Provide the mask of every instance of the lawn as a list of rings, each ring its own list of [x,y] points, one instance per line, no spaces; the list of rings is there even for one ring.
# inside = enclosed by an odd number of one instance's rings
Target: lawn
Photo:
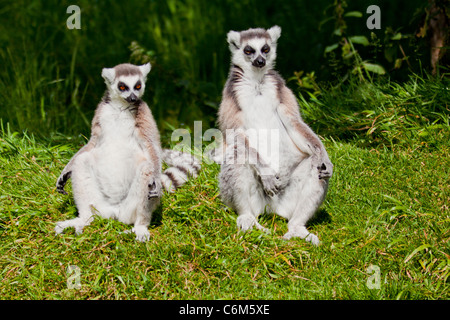
[[[430,54],[434,5],[448,6],[449,1],[387,1],[319,0],[261,1],[135,0],[124,2],[79,0],[76,4],[81,8],[81,30],[67,27],[69,1],[16,0],[3,4],[0,10],[0,152],[0,299],[150,299],[154,300],[181,299],[296,299],[448,300],[450,260],[450,72],[447,55],[441,58],[436,74],[431,77]],[[59,194],[55,187],[56,179],[73,154],[87,142],[90,122],[97,104],[105,90],[100,70],[125,62],[152,64],[144,98],[150,107],[161,131],[162,144],[171,148],[170,135],[177,128],[192,130],[194,121],[202,121],[203,132],[215,125],[223,87],[228,75],[230,58],[226,37],[227,31],[279,25],[283,31],[277,49],[277,69],[297,96],[303,118],[323,140],[335,168],[326,200],[308,228],[322,241],[318,248],[300,239],[282,240],[288,222],[275,215],[260,216],[260,223],[271,230],[270,235],[256,230],[243,234],[236,229],[236,213],[226,208],[220,199],[217,178],[220,166],[203,163],[200,175],[173,194],[165,194],[150,227],[151,239],[146,243],[137,242],[128,225],[98,218],[79,235],[69,228],[64,235],[54,235],[55,223],[77,216],[70,181],[66,188],[68,195]],[[368,29],[369,4],[381,7],[382,29]]]
[[[146,243],[136,242],[132,234],[125,232],[132,228],[116,221],[98,218],[78,236],[70,228],[65,234],[57,236],[53,230],[56,222],[77,216],[69,185],[69,196],[56,193],[55,182],[60,172],[72,155],[87,141],[83,138],[55,135],[39,139],[25,132],[19,134],[3,123],[0,138],[0,296],[4,299],[291,299],[450,299],[449,268],[450,131],[448,124],[448,106],[438,98],[449,94],[446,82],[434,95],[430,88],[421,93],[413,86],[404,86],[402,93],[386,94],[385,88],[377,89],[384,95],[371,94],[359,101],[355,92],[346,98],[334,92],[340,103],[374,102],[372,114],[352,110],[352,119],[344,115],[340,124],[351,120],[353,129],[347,129],[348,135],[357,135],[350,139],[340,132],[331,132],[322,139],[335,166],[328,197],[308,229],[319,236],[321,243],[318,248],[300,239],[283,240],[282,235],[288,230],[286,220],[274,215],[261,216],[260,223],[272,231],[269,235],[256,230],[246,233],[237,232],[236,213],[226,208],[220,200],[217,178],[220,167],[216,164],[204,164],[200,175],[173,194],[164,194],[160,209],[155,213],[150,227],[151,239]],[[388,117],[394,107],[405,104],[421,105],[421,115],[416,116],[410,107],[406,115],[419,122],[412,125],[406,116],[400,122]],[[330,98],[325,92],[320,98],[301,102],[306,114],[314,107],[323,107]],[[376,117],[364,134],[355,123],[356,117],[365,123],[370,116]],[[424,109],[437,103],[443,108],[438,112],[434,109],[426,115]],[[320,126],[320,120],[306,116],[314,126]],[[388,135],[384,132],[386,124],[391,124]]]

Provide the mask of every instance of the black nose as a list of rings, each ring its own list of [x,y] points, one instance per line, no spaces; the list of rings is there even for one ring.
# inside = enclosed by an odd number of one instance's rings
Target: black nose
[[[265,66],[266,62],[266,61],[262,56],[258,56],[253,62],[253,66],[261,68]]]
[[[126,98],[126,101],[130,103],[133,103],[137,101],[137,97],[133,92],[131,95]]]

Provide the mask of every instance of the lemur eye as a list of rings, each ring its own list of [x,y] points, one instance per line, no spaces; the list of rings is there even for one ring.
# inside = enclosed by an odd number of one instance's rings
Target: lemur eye
[[[252,47],[248,46],[247,45],[244,49],[244,53],[247,55],[253,54],[255,51]]]
[[[121,91],[125,91],[129,89],[128,88],[124,83],[120,82],[118,85],[118,89]]]
[[[135,85],[135,89],[138,90],[142,89],[141,88],[141,86],[142,85],[139,84]]]
[[[267,44],[263,46],[261,50],[261,52],[267,54],[270,50],[270,48]]]

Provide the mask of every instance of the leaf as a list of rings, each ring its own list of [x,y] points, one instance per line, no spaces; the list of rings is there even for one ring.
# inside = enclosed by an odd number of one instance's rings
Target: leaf
[[[336,28],[338,29],[334,30],[333,34],[337,36],[342,36],[342,29],[340,28]]]
[[[125,286],[126,286],[126,285],[122,277],[121,276],[117,276],[117,277],[121,283]]]
[[[377,128],[377,126],[372,126],[368,132],[366,133],[369,135],[371,135]]]
[[[392,63],[394,60],[396,56],[397,52],[397,48],[395,47],[386,47],[384,51],[384,56],[388,62]]]
[[[338,49],[339,44],[337,43],[334,44],[329,46],[328,45],[325,49],[325,53],[328,53],[336,49],[337,47]]]
[[[397,33],[392,37],[391,36],[391,40],[401,40],[402,38],[402,34],[399,32]]]
[[[291,266],[291,264],[290,260],[283,255],[284,254],[279,254],[278,257],[279,257],[283,260],[290,266]]]
[[[427,32],[427,28],[425,24],[424,26],[420,27],[420,29],[418,33],[415,35],[420,38],[424,38],[425,37]]]
[[[349,11],[351,12],[348,12],[343,16],[348,17],[356,17],[360,18],[364,15],[361,12],[357,11]]]
[[[381,66],[381,65],[364,62],[362,64],[367,71],[382,75],[386,73],[385,69]]]
[[[404,261],[404,263],[406,263],[414,256],[418,253],[418,252],[430,247],[430,244],[424,244],[418,247],[414,250],[413,251]]]
[[[348,39],[353,43],[361,44],[362,45],[366,46],[370,44],[367,38],[368,37],[362,36],[353,36]]]
[[[353,239],[344,240],[343,245],[346,246],[347,246],[352,243],[358,240],[358,238],[351,238]]]
[[[392,202],[397,204],[397,205],[401,206],[403,205],[402,202],[395,198],[386,194],[383,194],[383,198],[384,197],[388,199]]]
[[[280,277],[280,276],[273,273],[268,272],[269,276],[272,278],[276,279]]]
[[[426,127],[427,130],[431,130],[442,129],[446,127],[442,124],[434,124],[436,125],[431,125]]]
[[[400,69],[402,65],[403,59],[398,58],[398,59],[395,60],[394,69]]]

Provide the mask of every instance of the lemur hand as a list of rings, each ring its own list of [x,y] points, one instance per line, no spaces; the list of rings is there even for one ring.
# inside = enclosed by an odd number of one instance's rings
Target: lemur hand
[[[275,171],[269,168],[265,168],[264,172],[260,172],[260,177],[263,187],[264,191],[269,197],[273,197],[275,195],[280,191],[281,187],[281,182],[279,177],[275,172]]]
[[[148,199],[160,197],[161,195],[161,184],[157,181],[152,180],[148,185],[149,190],[148,193]]]
[[[313,156],[313,159],[312,166],[318,170],[318,175],[319,179],[330,179],[332,175],[333,171],[333,165],[329,159],[327,154],[326,154],[322,156],[315,155],[317,156]]]

